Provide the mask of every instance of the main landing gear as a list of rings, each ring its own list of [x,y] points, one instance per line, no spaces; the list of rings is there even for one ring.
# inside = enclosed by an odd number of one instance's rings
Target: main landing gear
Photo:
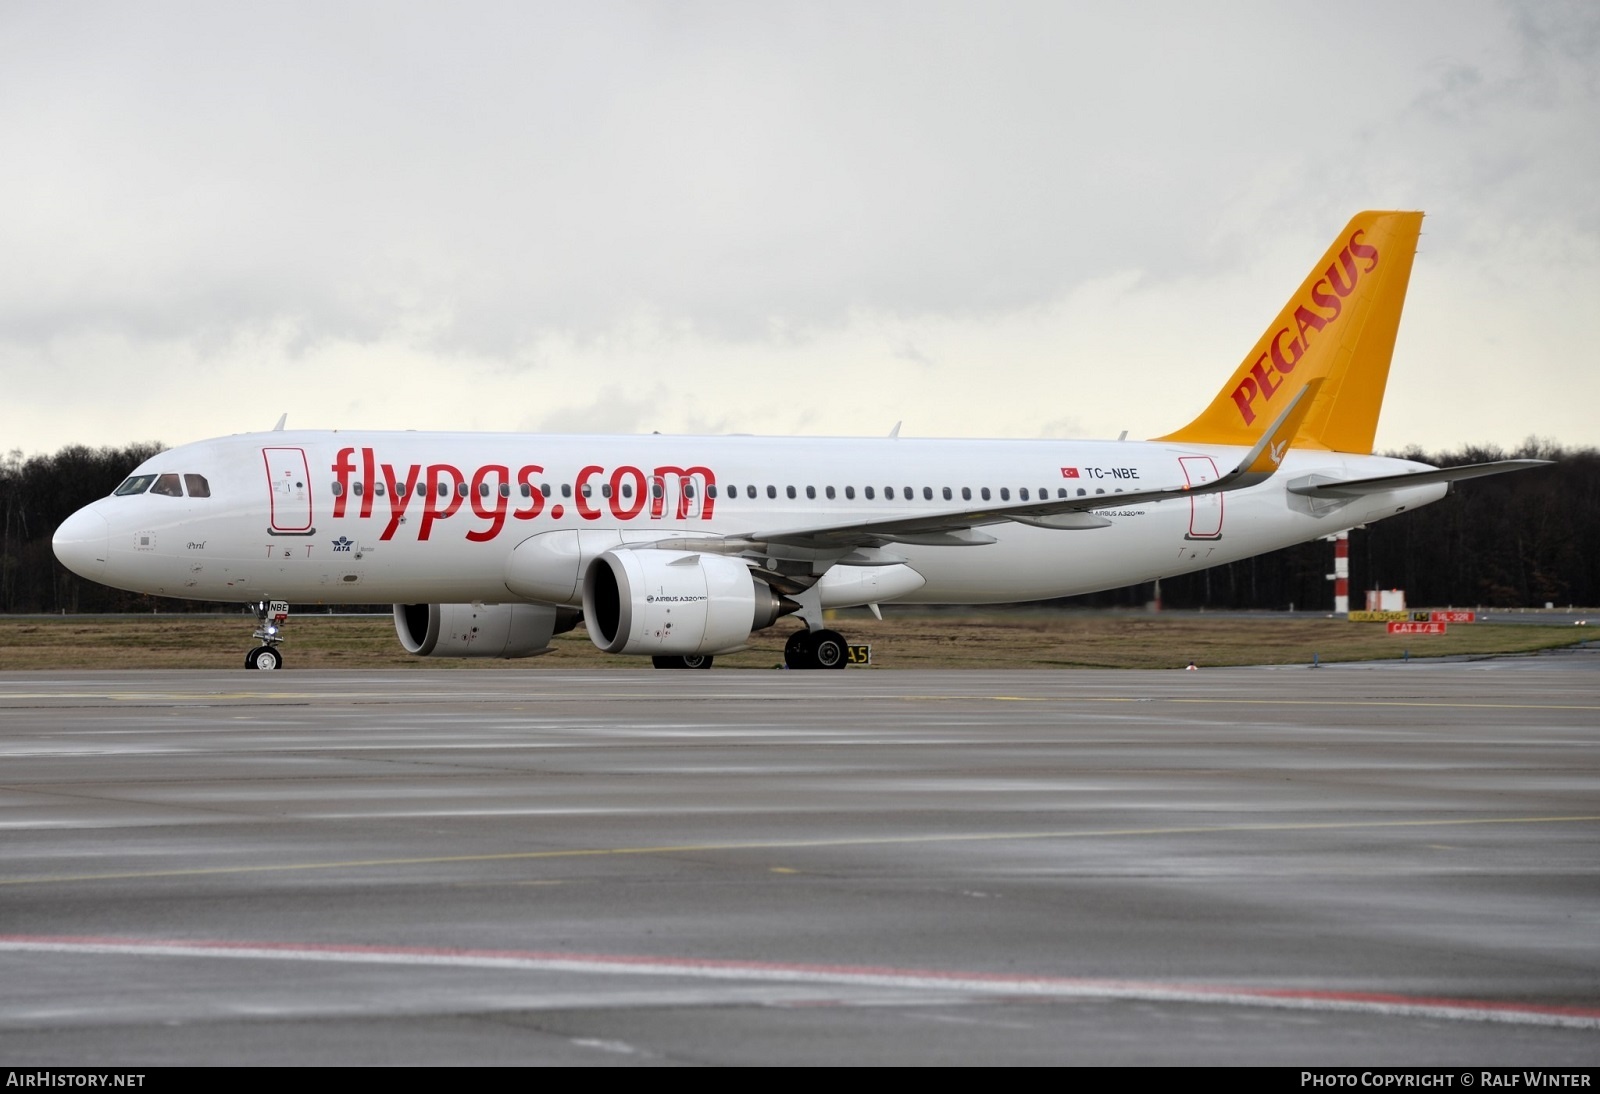
[[[785,645],[784,658],[785,667],[791,669],[843,669],[848,661],[848,649],[846,641],[838,632],[825,629],[816,631],[802,630],[792,634]]]
[[[257,627],[252,636],[264,643],[250,650],[245,656],[245,668],[249,670],[271,671],[283,668],[283,654],[277,647],[283,640],[280,629],[286,624],[289,613],[288,602],[269,601],[256,603]]]
[[[705,654],[693,654],[680,656],[656,656],[652,657],[653,666],[657,669],[710,669],[713,662],[713,656]]]

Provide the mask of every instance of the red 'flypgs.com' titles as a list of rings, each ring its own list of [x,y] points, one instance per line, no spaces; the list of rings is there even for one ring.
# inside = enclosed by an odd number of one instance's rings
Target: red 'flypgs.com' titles
[[[351,462],[356,448],[341,448],[332,469],[336,481],[333,517],[372,518],[375,498],[384,498],[389,512],[380,540],[391,540],[420,493],[418,540],[429,540],[435,522],[454,517],[465,505],[488,526],[467,531],[468,541],[486,542],[500,535],[508,517],[530,521],[545,512],[547,499],[536,478],[545,475],[543,466],[525,463],[514,471],[506,464],[487,464],[469,473],[449,463],[397,465],[377,462],[373,448],[360,448],[360,467]],[[673,519],[713,518],[715,474],[706,466],[660,466],[648,472],[633,466],[618,467],[607,476],[605,467],[590,464],[578,472],[571,500],[580,518],[595,521],[608,514],[615,520],[665,519],[669,488],[675,497]],[[561,519],[565,505],[557,500],[548,509],[549,518]],[[599,479],[605,488],[597,490],[590,484]],[[359,503],[359,512],[349,513],[352,503]]]

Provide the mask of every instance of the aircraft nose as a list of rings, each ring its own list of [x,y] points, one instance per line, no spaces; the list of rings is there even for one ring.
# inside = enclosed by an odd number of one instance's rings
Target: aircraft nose
[[[100,580],[105,570],[109,541],[109,524],[103,515],[92,507],[78,510],[58,527],[52,541],[53,550],[59,561],[71,571],[90,580]]]

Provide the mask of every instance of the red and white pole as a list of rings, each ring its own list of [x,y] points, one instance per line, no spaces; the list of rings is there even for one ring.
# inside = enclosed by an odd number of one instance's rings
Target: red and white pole
[[[1349,534],[1347,530],[1332,537],[1335,545],[1334,573],[1328,576],[1335,582],[1335,614],[1347,614],[1349,610],[1348,581],[1349,575]]]

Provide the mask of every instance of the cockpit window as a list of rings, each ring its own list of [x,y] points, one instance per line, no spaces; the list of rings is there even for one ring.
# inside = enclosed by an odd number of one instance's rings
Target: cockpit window
[[[154,484],[150,489],[151,493],[165,496],[182,497],[183,493],[178,474],[170,473],[158,476]]]
[[[155,475],[146,474],[130,477],[114,491],[114,496],[129,496],[144,493],[156,479]]]
[[[188,495],[192,498],[205,498],[210,497],[210,490],[208,481],[203,475],[187,473],[183,476]]]

